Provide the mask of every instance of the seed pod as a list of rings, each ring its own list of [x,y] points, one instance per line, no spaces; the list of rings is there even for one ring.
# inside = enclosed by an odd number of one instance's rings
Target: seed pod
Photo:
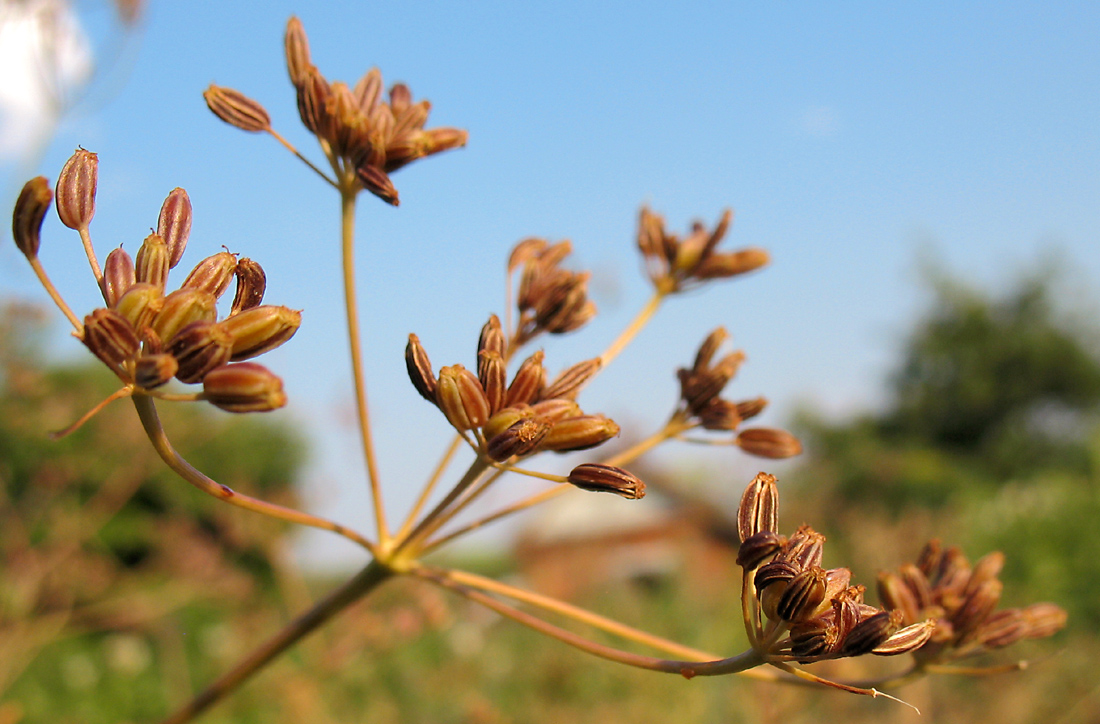
[[[540,395],[546,399],[567,399],[574,400],[581,390],[602,368],[602,359],[598,357],[575,364],[558,375],[546,388]]]
[[[455,428],[460,431],[470,430],[484,425],[489,418],[490,410],[488,400],[477,378],[460,364],[441,368],[436,388],[436,402],[440,409]]]
[[[130,323],[134,330],[141,330],[150,325],[155,317],[162,309],[164,304],[164,298],[161,290],[150,283],[134,283],[118,300],[112,308]]]
[[[806,620],[812,616],[824,599],[826,588],[826,578],[824,570],[815,566],[799,573],[791,580],[777,603],[776,614],[780,619],[790,622]]]
[[[287,400],[281,379],[259,364],[247,362],[224,365],[209,372],[203,378],[203,398],[225,411],[239,413],[270,411],[284,406]]]
[[[705,429],[713,431],[733,431],[741,424],[742,420],[738,411],[738,404],[716,397],[700,408],[693,410],[700,423]]]
[[[486,438],[491,440],[522,420],[536,419],[531,407],[525,405],[521,407],[512,407],[504,408],[492,414],[482,429]],[[545,420],[539,420],[544,424],[549,425]]]
[[[301,312],[283,306],[265,305],[247,310],[227,318],[219,323],[219,327],[228,334],[232,342],[232,361],[242,361],[262,354],[276,348],[291,338],[299,328],[301,321]]]
[[[526,238],[516,244],[510,254],[507,265],[507,270],[508,274],[513,273],[519,267],[524,265],[530,260],[536,257],[547,248],[548,243],[545,239],[537,238]]]
[[[1068,617],[1066,611],[1052,603],[1035,603],[1024,608],[1023,612],[1028,624],[1027,638],[1043,638],[1053,635],[1065,627]]]
[[[152,322],[152,327],[161,340],[171,340],[185,325],[198,321],[214,321],[216,314],[216,301],[211,294],[195,289],[182,288],[164,298],[163,306]]]
[[[797,438],[786,431],[770,428],[750,428],[741,431],[734,440],[735,444],[748,454],[771,459],[780,459],[794,456],[802,452],[801,444]]]
[[[287,65],[290,78],[293,85],[298,86],[305,78],[311,64],[311,60],[308,40],[301,21],[293,15],[287,23],[284,42]]]
[[[440,127],[424,130],[422,145],[424,155],[430,155],[444,151],[466,146],[468,141],[468,131],[447,127]]]
[[[369,116],[376,107],[381,96],[383,84],[380,71],[375,67],[363,75],[353,88],[352,93],[362,114]]]
[[[198,263],[181,285],[181,288],[191,288],[200,290],[213,295],[215,299],[220,299],[235,276],[237,261],[236,255],[226,251],[209,256]]]
[[[861,621],[845,636],[840,648],[841,654],[845,656],[857,656],[869,653],[889,640],[899,629],[902,615],[900,611],[882,611]]]
[[[54,196],[45,177],[39,176],[27,182],[21,190],[14,209],[12,227],[14,241],[21,252],[29,259],[37,256],[40,243],[40,234],[42,223]]]
[[[994,579],[984,581],[970,589],[960,608],[951,617],[958,640],[967,640],[978,630],[981,625],[996,608],[999,602],[1003,586],[999,580]]]
[[[328,84],[320,73],[314,66],[310,65],[303,71],[300,82],[296,83],[298,111],[301,121],[311,133],[322,137],[322,130],[329,125],[325,108],[325,104],[330,93]]]
[[[120,299],[136,282],[134,261],[120,246],[109,253],[104,263],[102,283],[105,302],[113,309]]]
[[[165,288],[170,267],[170,257],[167,244],[163,238],[155,233],[147,236],[137,254],[135,265],[136,282],[152,284],[163,292]]]
[[[233,346],[233,337],[215,322],[201,321],[186,325],[168,342],[167,351],[175,357],[178,363],[177,379],[187,384],[200,382],[206,373],[229,362]]]
[[[693,364],[692,371],[696,373],[702,372],[710,367],[712,359],[722,344],[730,338],[728,331],[723,327],[718,327],[708,335],[698,350]]]
[[[525,360],[517,371],[506,393],[503,405],[507,407],[514,406],[518,404],[529,404],[538,398],[545,383],[545,370],[542,364],[544,354],[540,349]]]
[[[494,460],[501,462],[513,457],[525,455],[535,449],[550,430],[550,424],[532,419],[520,419],[511,425],[488,439],[486,453]]]
[[[581,408],[574,400],[558,399],[546,399],[534,404],[530,408],[533,415],[542,421],[553,424],[565,419],[574,418],[584,414]]]
[[[59,217],[64,225],[75,230],[87,229],[95,213],[95,201],[98,170],[98,159],[96,154],[78,148],[64,166],[59,176],[56,187],[56,204]]]
[[[778,488],[775,476],[761,472],[750,482],[743,494],[738,509],[737,521],[740,540],[745,541],[763,531],[778,531]]]
[[[481,352],[494,352],[503,358],[506,351],[506,342],[499,318],[494,313],[482,328],[479,336],[478,351],[479,357]],[[479,378],[481,374],[481,370],[479,366]]]
[[[926,644],[930,639],[936,628],[936,622],[933,618],[901,628],[885,641],[873,648],[870,653],[881,656],[890,656],[908,653],[915,651]]]
[[[405,354],[407,371],[411,382],[419,394],[431,403],[436,404],[436,381],[429,358],[416,334],[410,334]]]
[[[497,351],[481,351],[478,356],[478,377],[490,406],[490,415],[501,409],[506,391],[506,378],[507,372],[504,360]]]
[[[139,347],[139,342],[129,322],[116,312],[100,307],[85,317],[83,334],[81,339],[91,352],[107,365],[117,370],[134,357]]]
[[[890,572],[879,573],[877,584],[878,594],[884,608],[901,610],[903,614],[903,620],[907,622],[914,622],[919,619],[922,608],[912,590],[905,583],[900,575]]]
[[[822,560],[825,537],[806,524],[799,527],[789,540],[787,545],[777,559],[792,563],[801,570],[813,567],[820,567]]]
[[[595,492],[610,492],[628,499],[639,499],[645,496],[645,485],[643,481],[628,471],[614,466],[599,464],[582,464],[573,469],[568,477],[568,482],[579,489]]]
[[[192,222],[192,207],[188,196],[185,190],[177,187],[166,198],[162,206],[158,222],[157,235],[163,239],[167,245],[169,256],[169,268],[175,268],[183,256],[190,233]]]
[[[825,601],[827,602],[840,595],[847,590],[854,588],[859,590],[860,601],[862,601],[862,592],[865,590],[863,586],[850,587],[851,577],[851,570],[845,567],[826,570],[826,590]]]
[[[838,637],[836,626],[822,620],[811,620],[796,624],[790,628],[791,654],[801,663],[807,663],[813,659],[827,654],[831,651]]]
[[[770,530],[762,530],[747,538],[740,544],[736,561],[738,565],[743,567],[747,571],[751,571],[772,558],[781,549],[784,539],[778,534]]]
[[[736,403],[737,407],[737,411],[742,420],[747,420],[760,414],[764,410],[768,403],[767,399],[763,397],[759,397],[754,399],[743,401]]]
[[[587,449],[597,446],[618,435],[621,429],[614,421],[602,415],[586,415],[563,420],[553,425],[549,433],[540,446],[541,449],[563,452]]]
[[[212,84],[202,94],[209,108],[217,117],[230,125],[248,132],[260,132],[270,130],[270,117],[265,108],[258,102],[233,89]]]
[[[754,271],[766,265],[770,259],[769,254],[763,249],[752,248],[735,252],[720,254],[712,254],[706,258],[693,270],[692,275],[698,279],[708,279],[727,278]]]
[[[754,584],[762,610],[768,618],[773,620],[777,618],[776,608],[789,583],[799,571],[797,567],[785,561],[773,560],[772,562],[765,564],[758,569],[754,577]]]
[[[242,311],[256,307],[261,304],[266,288],[266,276],[261,266],[256,262],[248,258],[240,258],[237,263],[235,271],[237,281],[235,295],[231,308],[230,317]]]
[[[920,568],[912,564],[904,564],[898,571],[907,588],[912,592],[918,609],[922,610],[933,604],[933,594],[928,580]],[[919,619],[915,618],[909,621],[914,622]]]
[[[392,206],[399,206],[398,192],[387,174],[375,166],[368,164],[360,164],[356,169],[357,177],[365,189]]]
[[[166,383],[176,375],[179,366],[175,357],[166,353],[144,354],[136,360],[134,380],[137,386],[144,389],[153,389]]]

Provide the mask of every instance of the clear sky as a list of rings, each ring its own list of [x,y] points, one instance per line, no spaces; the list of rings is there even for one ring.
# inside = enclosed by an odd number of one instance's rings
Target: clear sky
[[[297,12],[309,34],[314,61],[328,78],[353,82],[372,65],[434,103],[430,123],[469,129],[469,147],[414,164],[394,176],[403,204],[394,210],[364,195],[357,229],[370,389],[393,517],[403,512],[446,434],[441,418],[407,383],[402,355],[407,333],[417,331],[436,365],[473,362],[477,331],[490,312],[501,312],[503,259],[514,242],[527,235],[573,239],[576,265],[594,270],[593,293],[602,317],[577,336],[545,343],[551,371],[600,352],[650,293],[633,247],[637,210],[645,202],[681,233],[695,217],[712,224],[728,206],[737,216],[724,248],[763,246],[774,263],[761,273],[673,300],[633,348],[581,397],[586,410],[605,412],[644,435],[667,414],[676,397],[675,368],[689,362],[700,339],[722,323],[749,356],[730,396],[767,395],[774,405],[761,422],[780,425],[794,405],[809,402],[837,412],[874,405],[908,322],[922,306],[918,260],[929,251],[949,269],[988,286],[1002,285],[1052,252],[1064,258],[1073,290],[1098,288],[1100,261],[1100,5],[1092,2],[757,3],[556,2],[151,3],[139,38],[109,52],[114,69],[18,181],[40,173],[53,178],[77,144],[100,154],[99,208],[92,229],[101,257],[119,243],[134,254],[173,186],[187,188],[196,212],[185,267],[224,245],[263,264],[269,276],[268,301],[304,309],[303,328],[292,342],[263,360],[285,377],[292,404],[282,414],[323,432],[309,476],[315,509],[363,529],[369,521],[361,462],[348,431],[353,419],[338,294],[338,202],[333,192],[270,139],[233,130],[208,113],[200,94],[211,81],[234,87],[266,105],[277,128],[317,161],[322,155],[299,123],[282,55],[284,22]],[[77,311],[95,307],[95,291],[75,237],[51,217],[45,228],[43,259]],[[0,293],[46,299],[10,241],[0,252]],[[706,458],[740,487],[746,465],[733,451]],[[92,12],[88,31],[97,39],[108,15]],[[58,348],[83,355],[76,343],[61,341]],[[7,207],[18,188],[6,179]]]

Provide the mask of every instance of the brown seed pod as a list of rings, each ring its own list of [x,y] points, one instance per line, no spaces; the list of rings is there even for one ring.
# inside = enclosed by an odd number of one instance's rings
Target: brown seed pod
[[[271,129],[270,117],[265,108],[258,102],[233,89],[212,84],[202,93],[208,107],[217,117],[230,125],[248,132],[262,132]]]
[[[56,206],[59,217],[64,225],[75,230],[86,229],[94,216],[98,169],[98,159],[96,154],[79,148],[68,160],[59,175],[56,187]]]
[[[573,469],[568,477],[569,483],[583,490],[595,492],[609,492],[628,499],[639,499],[645,496],[645,484],[641,479],[624,469],[609,465],[588,463],[580,465]]]
[[[45,177],[39,176],[27,182],[21,191],[15,205],[12,225],[14,241],[21,252],[30,259],[37,255],[40,244],[40,232],[43,221],[54,195]]]

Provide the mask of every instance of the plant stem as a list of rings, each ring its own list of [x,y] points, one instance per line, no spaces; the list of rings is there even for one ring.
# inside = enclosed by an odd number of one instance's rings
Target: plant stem
[[[85,225],[78,230],[84,249],[98,286],[105,295],[105,291],[102,282],[103,277],[102,272],[94,251],[88,227]]]
[[[267,130],[277,141],[315,172],[326,182],[335,188],[339,189],[339,185],[332,179],[327,176],[323,171],[304,156],[288,141],[280,134],[270,127]]]
[[[376,561],[372,561],[355,576],[285,627],[277,634],[255,650],[235,667],[215,681],[188,703],[162,722],[162,724],[183,724],[191,721],[199,714],[241,685],[276,657],[350,605],[372,591],[394,574]]]
[[[663,292],[657,291],[653,295],[631,323],[625,328],[600,357],[601,369],[605,369],[610,363],[634,338],[650,320],[659,308],[665,296]]]
[[[61,296],[46,273],[45,270],[37,256],[27,258],[30,264],[37,277],[55,304],[71,323],[74,328],[74,335],[81,338],[83,334],[83,325],[79,318],[78,319]]]
[[[363,451],[365,457],[379,544],[384,549],[389,545],[390,535],[386,521],[381,489],[371,432],[367,399],[366,382],[362,356],[356,292],[354,262],[354,229],[357,188],[349,183],[341,187],[341,221],[343,281],[348,334],[355,391],[356,407]]]
[[[632,627],[557,599],[508,585],[498,581],[460,570],[428,569],[439,576],[448,578],[459,584],[502,595],[573,619],[608,633],[673,655],[691,659],[707,660],[718,659],[715,655],[686,646]]]
[[[478,456],[471,464],[462,478],[452,489],[420,522],[408,535],[401,539],[397,546],[398,550],[412,550],[415,557],[419,551],[418,542],[437,529],[441,517],[462,494],[473,485],[490,466],[486,459]]]
[[[400,540],[409,532],[434,489],[446,468],[464,440],[460,434],[456,434],[426,483],[395,537]]]
[[[146,433],[156,451],[169,467],[186,481],[209,495],[223,500],[230,504],[285,521],[330,531],[349,539],[365,548],[373,555],[376,551],[375,545],[358,533],[332,521],[299,511],[240,494],[225,485],[218,483],[196,469],[177,452],[169,441],[157,414],[154,402],[151,398],[141,395],[132,398]]]

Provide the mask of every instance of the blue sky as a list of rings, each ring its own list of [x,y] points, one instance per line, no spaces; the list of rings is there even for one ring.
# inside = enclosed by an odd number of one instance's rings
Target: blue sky
[[[633,247],[637,209],[647,203],[681,233],[695,217],[712,224],[728,206],[737,214],[726,248],[761,245],[773,253],[773,265],[761,273],[672,300],[631,351],[581,397],[586,410],[604,411],[644,435],[666,415],[677,395],[674,374],[712,327],[725,324],[748,357],[730,396],[767,395],[774,405],[762,423],[779,424],[797,404],[811,403],[839,413],[881,401],[884,375],[923,299],[918,261],[929,254],[955,273],[994,288],[1052,255],[1064,259],[1071,300],[1095,311],[1100,264],[1100,5],[1093,3],[690,3],[451,3],[152,3],[139,37],[110,52],[114,69],[18,179],[41,173],[53,178],[77,144],[100,154],[98,211],[92,229],[101,257],[120,242],[134,254],[172,187],[186,187],[196,210],[186,265],[225,246],[263,263],[269,278],[268,301],[304,309],[302,331],[265,361],[285,376],[292,405],[283,414],[322,431],[309,480],[315,509],[362,528],[369,522],[362,468],[348,428],[353,418],[338,297],[338,202],[331,190],[270,139],[238,132],[209,115],[200,94],[211,81],[236,88],[266,105],[278,129],[316,160],[322,156],[299,123],[282,55],[282,29],[292,12],[304,20],[316,64],[328,78],[353,82],[372,65],[434,103],[430,124],[468,128],[469,147],[412,165],[394,176],[403,204],[395,210],[364,196],[360,206],[358,259],[373,407],[393,516],[404,510],[445,435],[445,423],[407,384],[402,356],[407,333],[418,332],[435,364],[472,363],[478,329],[490,312],[501,311],[503,259],[514,242],[529,235],[573,239],[576,267],[593,269],[593,294],[602,316],[581,334],[545,343],[551,371],[600,352],[650,293]],[[43,259],[76,310],[96,305],[92,279],[80,261],[76,237],[51,217],[45,229]],[[727,451],[702,457],[681,446],[674,454],[737,485],[758,465]],[[0,252],[0,292],[45,300],[10,242]],[[92,10],[88,28],[98,38],[108,16]],[[59,350],[84,353],[60,335]]]

